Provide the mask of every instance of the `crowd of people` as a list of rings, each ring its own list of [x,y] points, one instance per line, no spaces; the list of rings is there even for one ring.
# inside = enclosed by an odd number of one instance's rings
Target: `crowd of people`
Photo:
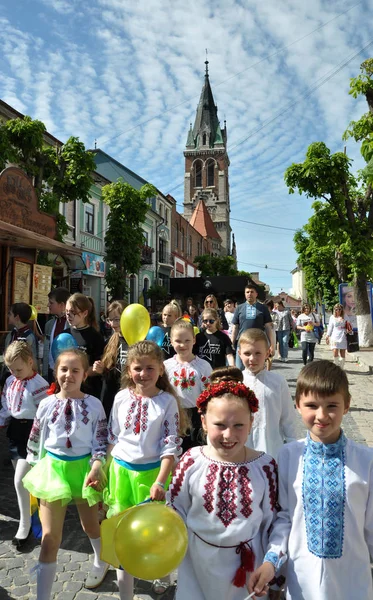
[[[121,333],[120,320],[127,303],[115,300],[107,308],[106,323],[111,329],[108,340],[99,332],[93,300],[81,294],[72,294],[60,287],[49,293],[50,320],[45,325],[43,355],[39,370],[36,338],[30,325],[31,307],[19,302],[10,308],[9,323],[13,328],[7,337],[1,380],[0,428],[6,426],[20,516],[18,529],[12,542],[17,550],[24,550],[31,533],[30,494],[38,499],[42,533],[39,561],[36,566],[37,600],[50,600],[67,505],[75,501],[83,529],[92,544],[93,562],[84,586],[92,590],[102,583],[110,566],[100,558],[100,518],[108,519],[146,500],[165,501],[182,516],[188,530],[188,551],[178,570],[177,600],[244,600],[249,593],[268,598],[281,598],[283,587],[291,600],[327,600],[351,597],[373,599],[370,558],[373,554],[373,452],[347,439],[340,426],[350,404],[348,380],[343,367],[346,327],[342,305],[336,305],[325,340],[332,345],[335,361],[313,361],[321,324],[320,316],[306,303],[299,315],[293,314],[280,302],[261,304],[254,284],[245,288],[245,302],[237,306],[229,297],[220,309],[216,297],[208,294],[200,311],[189,297],[183,310],[175,299],[166,304],[158,321],[165,333],[161,345],[145,339],[129,346]],[[298,378],[294,405],[285,377],[269,368],[277,350],[282,361],[287,361],[289,340],[299,334],[304,366]],[[116,569],[120,600],[133,600],[134,580],[123,568]],[[60,333],[68,333],[75,339],[75,346],[54,354],[54,341]],[[296,440],[296,409],[308,431],[306,439]],[[153,581],[154,591],[161,594],[168,588],[168,578]]]

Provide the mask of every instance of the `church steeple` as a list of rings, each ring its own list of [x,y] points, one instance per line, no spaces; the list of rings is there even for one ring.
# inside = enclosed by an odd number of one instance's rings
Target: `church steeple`
[[[207,59],[205,62],[205,79],[201,94],[197,108],[194,126],[192,132],[189,131],[186,148],[190,149],[211,148],[217,147],[218,148],[225,147],[224,130],[221,130],[218,115],[218,109],[215,104],[210,84],[208,68],[209,63]]]
[[[229,160],[227,152],[227,132],[225,120],[223,130],[220,126],[218,115],[218,109],[215,103],[209,79],[209,63],[206,57],[204,81],[196,112],[194,126],[189,129],[185,151],[184,217],[190,221],[197,206],[203,200],[203,205],[208,212],[221,241],[220,248],[215,247],[215,251],[223,255],[231,255],[231,247],[230,206],[229,193]]]

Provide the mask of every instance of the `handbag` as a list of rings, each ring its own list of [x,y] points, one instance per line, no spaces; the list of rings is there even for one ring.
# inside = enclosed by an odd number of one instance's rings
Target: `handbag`
[[[349,332],[346,336],[347,340],[347,350],[349,353],[353,353],[359,351],[359,347],[358,332],[356,331],[351,331],[353,332]]]

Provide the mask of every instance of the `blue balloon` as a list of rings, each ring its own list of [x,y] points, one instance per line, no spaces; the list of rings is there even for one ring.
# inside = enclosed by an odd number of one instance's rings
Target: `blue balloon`
[[[57,335],[53,341],[51,348],[51,352],[54,362],[60,353],[65,350],[78,347],[78,343],[72,335],[68,333],[62,333]]]
[[[154,326],[149,329],[146,339],[154,342],[160,347],[161,347],[165,336],[165,330],[158,326]]]

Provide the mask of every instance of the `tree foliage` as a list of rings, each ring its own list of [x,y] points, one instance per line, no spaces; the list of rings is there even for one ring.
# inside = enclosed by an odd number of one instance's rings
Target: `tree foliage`
[[[60,147],[47,146],[44,140],[46,128],[42,122],[26,116],[22,118],[11,119],[0,125],[0,170],[4,169],[7,163],[15,163],[32,178],[39,202],[39,209],[55,216],[57,224],[57,237],[60,241],[67,232],[67,227],[65,219],[59,212],[59,203],[73,201],[80,199],[84,202],[89,201],[92,182],[91,174],[95,169],[95,163],[92,155],[85,150],[84,144],[75,137],[71,137]]]
[[[102,190],[102,199],[109,207],[108,225],[105,237],[106,252],[105,259],[110,266],[106,276],[106,283],[110,291],[112,299],[123,299],[127,291],[126,280],[127,274],[138,272],[141,262],[141,249],[144,244],[144,238],[142,226],[149,206],[147,199],[156,195],[156,189],[148,183],[137,190],[122,180],[118,180],[117,182],[104,186]]]
[[[345,153],[338,152],[333,155],[323,142],[313,143],[308,147],[305,162],[291,165],[285,172],[285,180],[290,193],[297,192],[317,201],[313,204],[314,214],[308,223],[295,237],[295,244],[301,258],[302,266],[306,271],[308,290],[313,298],[321,294],[332,300],[332,286],[343,278],[349,279],[356,289],[356,309],[358,315],[368,315],[370,311],[366,288],[366,281],[372,278],[373,272],[373,132],[373,58],[361,64],[361,75],[351,80],[350,93],[355,97],[364,93],[368,103],[369,112],[355,122],[351,122],[344,135],[345,139],[352,136],[357,142],[361,142],[361,152],[368,165],[356,176],[350,172],[351,162]],[[335,265],[334,270],[332,263],[334,257]]]
[[[235,266],[235,261],[234,257],[230,256],[220,256],[202,255],[195,257],[194,261],[197,266],[203,277],[214,276],[234,276],[238,274],[238,272]]]

